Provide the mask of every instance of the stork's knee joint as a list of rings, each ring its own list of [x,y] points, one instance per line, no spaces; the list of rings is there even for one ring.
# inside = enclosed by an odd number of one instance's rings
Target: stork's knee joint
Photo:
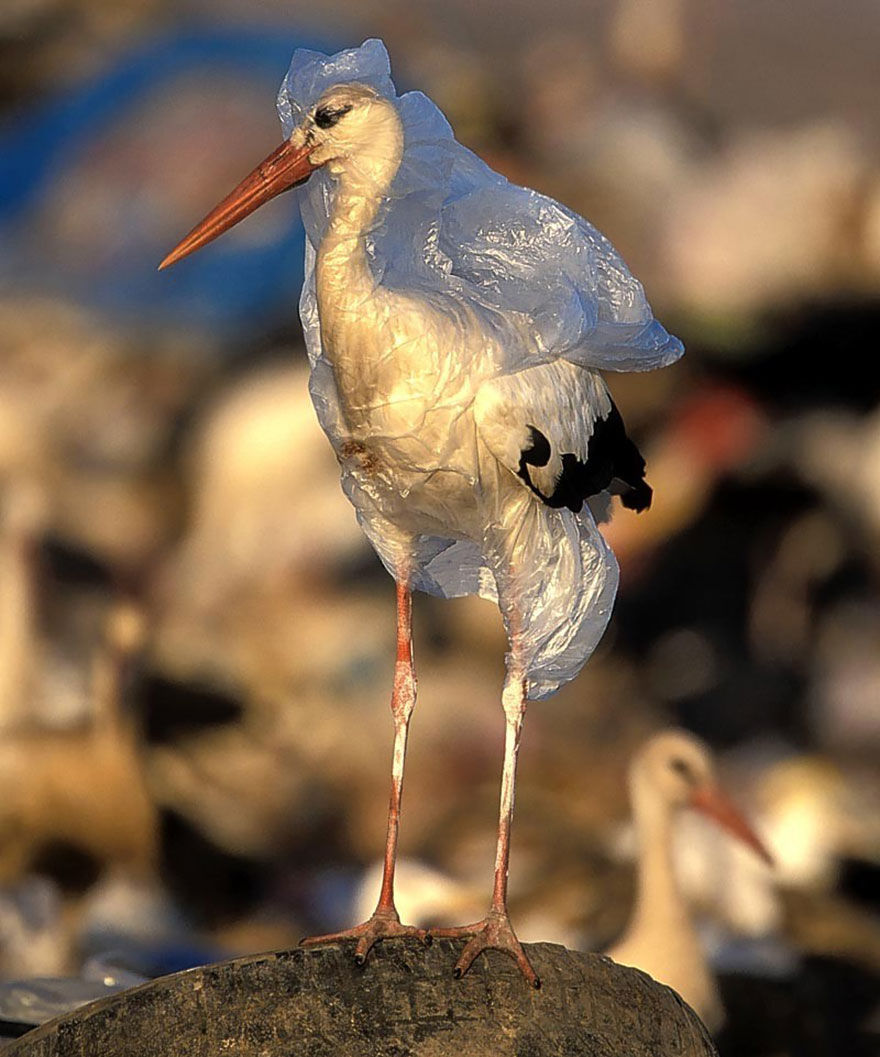
[[[524,677],[517,675],[516,676],[509,674],[505,682],[502,694],[502,705],[508,722],[517,723],[521,721],[526,709],[526,686]]]
[[[415,704],[417,692],[417,681],[411,666],[403,662],[398,662],[395,668],[394,686],[392,697],[392,711],[397,722],[408,722],[410,716]]]

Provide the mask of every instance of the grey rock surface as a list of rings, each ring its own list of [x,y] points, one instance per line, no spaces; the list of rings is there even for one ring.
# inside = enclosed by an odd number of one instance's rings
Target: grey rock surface
[[[7,1057],[148,1057],[163,1055],[233,1055],[243,1057],[366,1057],[447,1057],[613,1057],[718,1057],[702,1023],[674,992],[645,976],[602,957],[548,944],[525,945],[543,984],[538,992],[527,987],[512,961],[496,951],[480,958],[461,981],[451,975],[461,941],[437,941],[429,948],[405,941],[386,941],[376,946],[364,968],[355,965],[350,947],[338,945],[245,957],[171,975],[90,1005],[32,1031],[4,1050]]]

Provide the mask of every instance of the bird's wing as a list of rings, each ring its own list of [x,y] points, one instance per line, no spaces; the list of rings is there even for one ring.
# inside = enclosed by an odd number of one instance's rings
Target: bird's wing
[[[667,365],[683,354],[683,345],[654,318],[643,289],[607,238],[587,221],[545,195],[511,184],[490,170],[471,169],[468,190],[447,200],[441,212],[439,247],[451,263],[450,273],[482,292],[486,299],[503,309],[522,312],[530,319],[538,352],[553,358],[561,357],[589,368],[625,371],[649,370]]]
[[[549,506],[580,511],[585,500],[604,491],[618,492],[625,506],[640,510],[650,505],[651,490],[644,480],[645,462],[626,433],[624,424],[600,375],[564,360],[557,360],[493,378],[482,384],[475,397],[475,418],[479,435],[493,456]]]
[[[683,345],[655,320],[643,290],[611,243],[585,219],[546,196],[511,183],[456,140],[450,126],[435,104],[419,91],[396,96],[386,51],[379,41],[366,41],[361,47],[327,57],[314,52],[297,51],[278,99],[286,136],[325,88],[342,81],[359,80],[395,102],[406,134],[403,160],[367,247],[375,279],[392,288],[465,294],[469,303],[482,301],[490,308],[525,318],[532,340],[520,349],[522,362],[508,362],[508,370],[526,365],[525,356],[535,352],[543,359],[564,358],[594,370],[639,371],[665,366],[682,355]],[[318,171],[298,193],[309,244],[319,246],[327,226],[333,191],[331,175]],[[305,304],[303,315],[312,356],[321,347],[316,315]],[[314,255],[307,263],[307,287],[310,282]]]

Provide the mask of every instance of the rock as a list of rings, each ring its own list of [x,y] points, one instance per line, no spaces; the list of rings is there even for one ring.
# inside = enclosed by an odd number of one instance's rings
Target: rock
[[[245,957],[172,975],[90,1005],[27,1034],[4,1050],[6,1057],[149,1057],[170,1053],[316,1057],[372,1054],[376,1057],[459,1057],[534,1057],[566,1055],[589,1057],[718,1057],[702,1023],[673,991],[608,959],[547,944],[528,945],[528,953],[544,984],[538,992],[527,987],[514,963],[497,951],[481,957],[461,981],[451,974],[462,941],[437,941],[429,948],[407,941],[384,941],[375,948],[364,968],[356,967],[350,946],[338,945]]]

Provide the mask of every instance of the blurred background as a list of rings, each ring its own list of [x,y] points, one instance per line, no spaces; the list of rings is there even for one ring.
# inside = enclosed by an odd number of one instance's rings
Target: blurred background
[[[730,1019],[721,1054],[870,1053],[880,1031],[880,547],[880,167],[878,7],[872,0],[557,0],[475,4],[459,0],[324,0],[5,0],[0,7],[0,979],[131,980],[226,956],[284,946],[366,916],[375,900],[387,802],[394,625],[393,586],[359,532],[307,397],[305,357],[296,310],[304,248],[293,195],[282,196],[214,245],[159,276],[154,267],[179,238],[281,139],[273,99],[296,46],[334,51],[380,35],[389,47],[397,89],[422,88],[446,111],[460,139],[510,178],[561,199],[604,230],[645,285],[657,316],[687,344],[687,357],[667,371],[607,379],[647,462],[656,504],[642,517],[620,509],[606,531],[623,568],[615,617],[599,649],[576,682],[529,711],[523,739],[511,873],[511,910],[521,938],[599,950],[619,933],[631,908],[634,870],[625,777],[629,756],[653,731],[677,723],[704,737],[717,753],[724,781],[778,857],[772,874],[690,820],[681,869],[723,984]],[[410,737],[398,902],[404,919],[453,924],[482,916],[491,878],[503,733],[499,696],[505,643],[497,610],[476,598],[444,602],[418,595],[414,618],[421,694]],[[46,1008],[68,994],[44,984]]]

